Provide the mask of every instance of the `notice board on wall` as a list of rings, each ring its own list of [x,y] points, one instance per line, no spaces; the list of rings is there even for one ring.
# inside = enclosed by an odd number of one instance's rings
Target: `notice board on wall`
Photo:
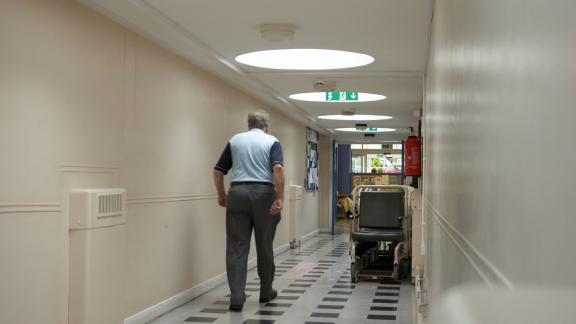
[[[307,155],[306,162],[306,166],[305,189],[308,191],[316,191],[319,189],[318,172],[318,158],[319,160],[318,151],[318,140],[319,136],[318,132],[310,128],[306,128],[306,142],[307,140],[306,151]]]

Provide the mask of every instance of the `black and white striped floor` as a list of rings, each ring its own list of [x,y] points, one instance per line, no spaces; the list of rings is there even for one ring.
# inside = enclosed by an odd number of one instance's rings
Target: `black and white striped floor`
[[[249,271],[246,289],[248,297],[242,313],[228,312],[228,285],[222,285],[190,302],[151,322],[151,324],[211,323],[218,324],[230,323],[263,324],[301,324],[331,323],[338,324],[375,323],[390,323],[409,324],[413,323],[413,288],[410,283],[382,282],[361,282],[351,285],[349,272],[350,260],[348,253],[348,234],[342,234],[337,236],[319,235],[306,242],[300,249],[288,251],[276,257],[276,278],[274,285],[279,293],[278,298],[268,303],[262,304],[258,303],[259,284],[256,269]]]

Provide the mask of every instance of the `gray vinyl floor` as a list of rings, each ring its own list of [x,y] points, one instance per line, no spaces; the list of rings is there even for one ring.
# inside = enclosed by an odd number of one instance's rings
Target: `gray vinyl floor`
[[[279,293],[279,297],[271,302],[263,304],[258,303],[259,284],[256,269],[249,271],[246,288],[248,297],[242,313],[228,312],[228,298],[229,290],[226,284],[220,286],[184,305],[151,322],[153,324],[211,323],[218,324],[230,323],[263,324],[273,323],[277,324],[324,323],[352,324],[361,323],[389,323],[410,324],[415,323],[413,312],[414,298],[413,287],[410,282],[361,282],[351,285],[349,272],[350,260],[348,253],[348,235],[344,233],[335,236],[329,235],[318,235],[306,242],[298,249],[288,251],[276,257],[277,272],[274,284]]]

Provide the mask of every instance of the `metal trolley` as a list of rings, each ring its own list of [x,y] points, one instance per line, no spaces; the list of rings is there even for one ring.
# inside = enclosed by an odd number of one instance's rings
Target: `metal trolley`
[[[351,281],[356,282],[362,278],[377,280],[389,278],[395,280],[409,276],[411,259],[411,234],[412,212],[411,197],[414,187],[399,185],[361,185],[353,188],[353,207],[355,218],[351,224],[350,239],[351,271]]]

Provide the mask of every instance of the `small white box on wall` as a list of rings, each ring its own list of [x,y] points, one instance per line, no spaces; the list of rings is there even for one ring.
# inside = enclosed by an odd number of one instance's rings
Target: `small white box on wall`
[[[107,189],[73,189],[70,198],[70,229],[89,229],[117,225],[126,223],[126,190],[121,188],[109,188]]]

